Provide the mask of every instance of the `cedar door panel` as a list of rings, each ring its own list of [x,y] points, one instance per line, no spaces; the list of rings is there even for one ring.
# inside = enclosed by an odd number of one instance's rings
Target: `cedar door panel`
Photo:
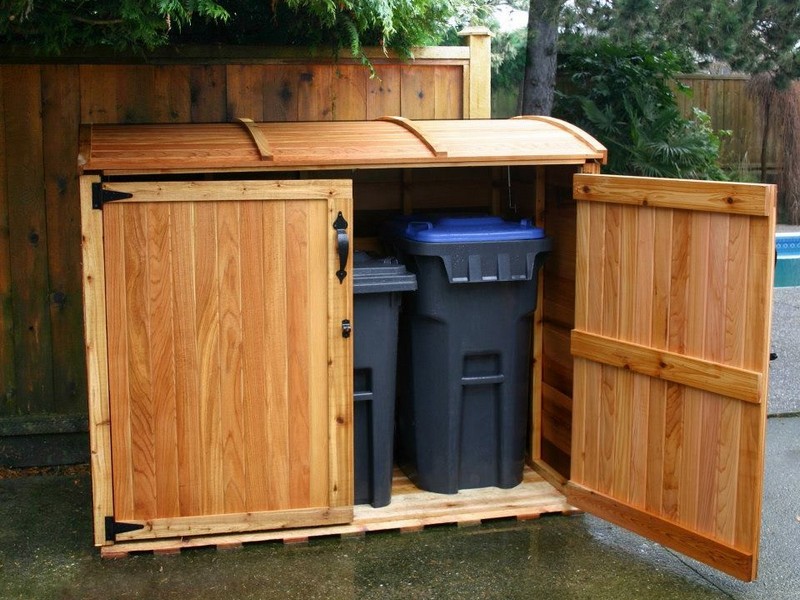
[[[106,189],[131,194],[131,198],[105,203],[103,213],[114,520],[143,528],[117,533],[116,540],[222,533],[350,521],[352,513],[352,438],[351,341],[342,337],[342,319],[351,319],[351,276],[339,282],[337,232],[332,225],[340,211],[352,223],[350,181],[208,181],[103,184]]]
[[[755,578],[760,527],[775,230],[775,186],[577,174],[573,180],[577,211],[576,320],[570,345],[575,362],[571,481],[566,488],[570,503],[747,581]]]

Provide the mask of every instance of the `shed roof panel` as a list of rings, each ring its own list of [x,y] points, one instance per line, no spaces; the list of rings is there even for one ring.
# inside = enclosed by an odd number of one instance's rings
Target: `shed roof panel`
[[[84,171],[116,173],[156,173],[231,170],[245,171],[379,167],[446,166],[456,164],[538,164],[579,163],[591,160],[605,161],[606,149],[586,133],[562,121],[544,117],[517,118],[508,120],[472,120],[412,121],[398,117],[387,117],[376,121],[260,123],[244,120],[240,123],[136,125],[91,125],[85,129],[79,162]]]

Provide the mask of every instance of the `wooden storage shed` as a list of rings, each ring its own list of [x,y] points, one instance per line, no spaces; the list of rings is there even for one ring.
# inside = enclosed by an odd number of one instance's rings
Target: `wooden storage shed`
[[[95,537],[104,555],[362,531],[568,511],[574,505],[745,579],[755,577],[760,520],[775,222],[775,188],[763,185],[603,176],[606,149],[584,132],[556,119],[536,117],[505,120],[419,121],[390,117],[367,122],[255,123],[247,119],[228,124],[85,126],[80,153],[84,283]],[[378,223],[393,214],[438,210],[480,212],[531,218],[554,239],[554,250],[542,271],[533,335],[529,466],[523,484],[511,490],[465,490],[452,497],[420,492],[398,475],[389,507],[353,506],[352,393],[352,340],[345,329],[352,316],[352,246],[374,247]]]

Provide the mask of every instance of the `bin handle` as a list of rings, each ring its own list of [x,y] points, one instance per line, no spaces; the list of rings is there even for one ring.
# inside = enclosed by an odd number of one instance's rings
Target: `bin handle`
[[[347,274],[346,267],[349,254],[349,237],[346,231],[348,224],[341,211],[339,211],[338,215],[332,226],[337,231],[337,250],[339,258],[339,270],[335,273],[340,283],[342,284]]]

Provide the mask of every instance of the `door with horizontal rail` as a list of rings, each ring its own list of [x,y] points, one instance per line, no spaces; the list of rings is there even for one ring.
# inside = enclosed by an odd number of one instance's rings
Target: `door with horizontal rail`
[[[755,578],[760,527],[773,271],[776,190],[774,186],[580,174],[574,177],[574,196],[578,203],[577,236],[576,318],[570,344],[575,366],[571,478],[566,494],[570,503],[747,581]]]
[[[101,544],[142,539],[221,534],[346,522],[352,519],[352,344],[348,328],[352,315],[352,279],[347,272],[352,205],[351,182],[336,180],[289,181],[95,182],[95,227],[102,227],[102,268],[107,340],[107,398],[96,396],[91,403],[107,402],[110,425],[110,473],[113,499],[102,500],[105,532]]]

